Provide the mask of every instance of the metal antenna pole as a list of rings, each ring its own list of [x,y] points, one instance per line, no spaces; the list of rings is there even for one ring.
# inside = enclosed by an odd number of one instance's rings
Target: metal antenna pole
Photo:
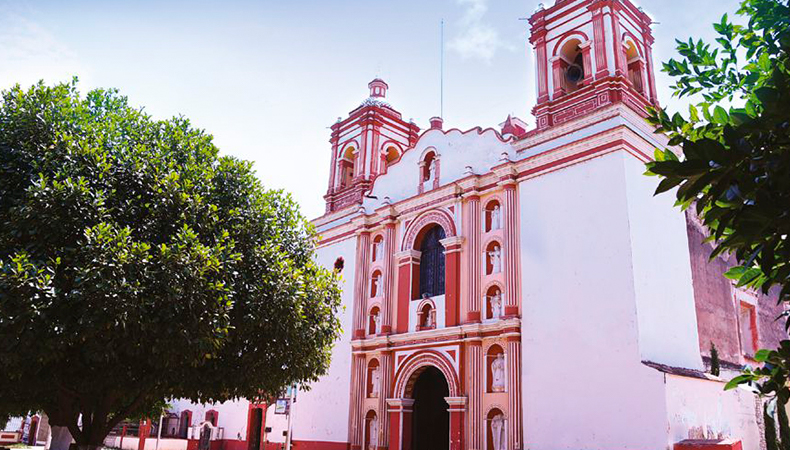
[[[445,20],[441,19],[440,28],[440,117],[444,118],[443,108],[444,98],[444,39],[444,21]]]

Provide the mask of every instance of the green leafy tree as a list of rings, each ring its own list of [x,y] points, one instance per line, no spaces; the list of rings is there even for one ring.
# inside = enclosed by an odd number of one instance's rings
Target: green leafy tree
[[[670,145],[680,147],[683,153],[678,155],[671,150],[656,151],[655,162],[648,164],[648,174],[663,177],[656,194],[676,188],[677,202],[684,209],[693,207],[710,233],[710,240],[714,245],[712,258],[724,252],[735,255],[740,264],[726,274],[740,286],[778,293],[780,303],[790,301],[790,123],[790,7],[787,0],[744,0],[737,12],[746,24],[734,24],[725,16],[714,27],[718,35],[714,44],[691,40],[676,43],[681,58],[664,63],[664,71],[675,78],[674,95],[699,99],[686,116],[676,113],[670,117],[664,110],[654,111],[650,120],[657,128],[657,132],[668,135]],[[779,349],[757,352],[757,362],[766,363],[762,368],[747,371],[728,384],[728,388],[750,383],[767,399],[765,416],[778,417],[780,425],[778,436],[771,420],[766,420],[769,449],[781,444],[790,449],[790,432],[784,410],[790,396],[787,384],[790,367],[790,342],[784,340]],[[785,328],[790,327],[790,318],[785,314]]]
[[[48,87],[42,83],[25,90],[18,86],[2,93],[0,108],[0,343],[0,413],[44,410],[54,425],[67,427],[81,448],[97,448],[118,421],[154,410],[164,399],[186,398],[198,403],[273,396],[289,384],[313,382],[328,369],[332,345],[339,333],[339,290],[335,274],[318,266],[314,259],[314,233],[288,194],[263,189],[249,162],[219,155],[210,135],[192,127],[183,116],[159,122],[132,106],[114,90],[94,90],[81,97],[75,82]]]

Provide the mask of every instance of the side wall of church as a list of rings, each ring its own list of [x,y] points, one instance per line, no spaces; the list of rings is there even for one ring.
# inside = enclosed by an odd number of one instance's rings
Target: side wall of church
[[[624,158],[629,231],[638,322],[640,357],[642,361],[651,361],[671,366],[698,369],[703,368],[698,345],[697,323],[688,244],[684,215],[674,206],[674,195],[669,194],[654,196],[659,178],[644,176],[644,163],[634,158]]]
[[[624,158],[633,158],[622,150],[520,183],[522,287],[523,408],[525,448],[579,449],[666,448],[667,416],[663,375],[641,364],[630,238]]]
[[[292,423],[294,441],[311,443],[318,448],[330,448],[329,443],[337,443],[345,446],[348,439],[350,384],[351,372],[351,345],[354,283],[356,252],[356,238],[351,238],[319,248],[317,252],[318,263],[329,269],[333,268],[337,258],[343,258],[344,266],[342,273],[342,307],[339,313],[343,334],[334,346],[329,371],[317,382],[310,385],[310,390],[306,392],[300,391],[294,404]],[[267,425],[273,428],[267,437],[270,442],[284,442],[283,432],[287,427],[286,416],[274,414],[275,407],[267,410]]]

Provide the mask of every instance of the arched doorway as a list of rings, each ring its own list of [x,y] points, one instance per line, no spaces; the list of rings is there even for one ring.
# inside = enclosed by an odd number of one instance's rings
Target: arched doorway
[[[441,371],[434,367],[428,367],[417,376],[412,392],[412,397],[414,401],[412,419],[412,450],[449,450],[450,426],[449,414],[448,410],[449,406],[444,398],[450,396],[447,381]]]

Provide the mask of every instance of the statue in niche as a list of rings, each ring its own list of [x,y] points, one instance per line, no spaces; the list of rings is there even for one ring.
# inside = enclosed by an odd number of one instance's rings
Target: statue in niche
[[[491,217],[491,230],[497,230],[501,229],[502,225],[502,215],[501,210],[498,204],[493,207],[490,213]]]
[[[380,288],[381,280],[381,276],[380,274],[376,274],[373,279],[372,295],[373,297],[377,297],[381,295]]]
[[[373,398],[378,398],[380,389],[380,371],[379,367],[375,367],[371,372],[371,385],[372,383],[371,396]]]
[[[381,324],[381,319],[380,314],[377,312],[372,315],[372,319],[374,323],[374,333],[376,334],[380,334],[381,330],[380,326]]]
[[[503,438],[504,426],[504,416],[501,414],[497,414],[491,421],[491,427],[493,446],[494,450],[504,450],[504,445],[505,443]]]
[[[379,241],[374,243],[374,261],[378,261],[382,258],[383,246],[383,241]]]
[[[497,244],[492,251],[488,252],[489,257],[492,268],[492,272],[493,274],[501,272],[501,262],[502,252],[500,247]]]
[[[501,292],[497,289],[494,295],[490,297],[491,307],[491,319],[499,319],[502,315],[502,296]]]
[[[492,392],[504,392],[505,388],[505,364],[504,355],[500,353],[497,356],[491,364],[492,382]]]
[[[432,308],[428,308],[425,312],[425,316],[424,325],[425,328],[429,328],[433,327],[433,310]]]
[[[432,181],[436,179],[436,160],[434,159],[430,161],[429,166],[429,176],[428,181]]]
[[[370,421],[369,429],[370,434],[369,439],[369,450],[376,450],[378,442],[378,420],[375,415]]]

